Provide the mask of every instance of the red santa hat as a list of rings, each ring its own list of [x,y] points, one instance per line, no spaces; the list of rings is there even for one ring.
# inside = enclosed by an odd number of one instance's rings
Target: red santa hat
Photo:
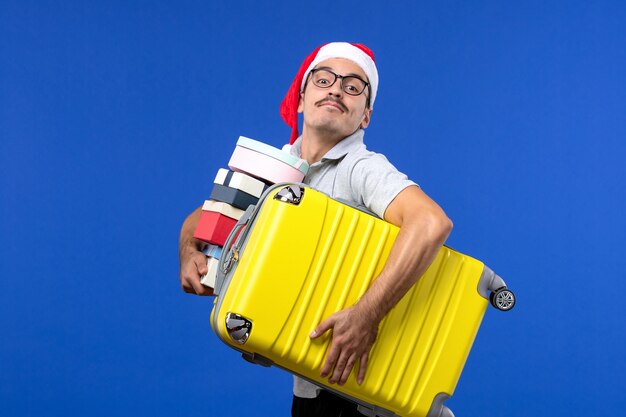
[[[372,109],[375,100],[378,86],[378,74],[374,60],[374,54],[369,48],[361,44],[353,44],[345,42],[333,42],[321,46],[317,48],[308,56],[304,60],[296,76],[280,106],[280,113],[282,118],[292,129],[292,134],[289,142],[293,144],[298,136],[298,107],[300,95],[304,88],[309,73],[316,65],[325,60],[333,58],[343,58],[354,62],[363,70],[367,77],[370,85],[371,95],[369,99],[370,107]]]

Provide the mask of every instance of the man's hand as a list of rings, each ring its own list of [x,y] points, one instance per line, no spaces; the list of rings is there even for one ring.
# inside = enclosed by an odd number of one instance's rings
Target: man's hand
[[[385,220],[399,227],[400,230],[383,269],[360,299],[354,306],[335,313],[319,325],[309,337],[315,338],[332,329],[332,341],[326,361],[321,372],[322,378],[330,375],[329,382],[344,385],[357,360],[360,360],[357,383],[362,384],[364,380],[369,354],[376,337],[379,323],[415,283],[431,263],[450,232],[452,224],[440,207],[416,186],[411,186],[400,192],[387,208],[384,214]]]
[[[379,321],[373,319],[357,304],[334,314],[321,323],[317,327],[309,336],[313,339],[317,338],[332,329],[332,340],[326,361],[321,371],[321,376],[325,378],[330,375],[329,382],[344,385],[357,361],[359,359],[359,366],[357,378],[357,384],[362,384],[365,377],[368,358],[371,348],[376,339]]]
[[[201,284],[200,280],[202,276],[208,273],[206,256],[201,251],[203,243],[192,236],[199,221],[202,207],[199,207],[186,218],[181,229],[179,244],[179,251],[180,269],[179,278],[181,286],[186,293],[201,295],[206,296],[213,295],[213,290]]]
[[[180,259],[180,272],[179,277],[182,288],[187,293],[205,296],[213,295],[213,291],[212,289],[201,284],[200,280],[202,276],[208,273],[207,261],[205,254],[198,250],[193,244],[190,244],[185,247],[181,248],[179,253]]]

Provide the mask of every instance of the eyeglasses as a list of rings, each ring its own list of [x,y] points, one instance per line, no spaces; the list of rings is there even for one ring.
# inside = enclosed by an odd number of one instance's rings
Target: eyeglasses
[[[339,77],[341,80],[341,88],[347,95],[357,96],[361,94],[369,84],[358,76],[345,76],[339,75],[327,69],[320,68],[311,70],[311,80],[314,85],[320,88],[329,88],[334,85]]]

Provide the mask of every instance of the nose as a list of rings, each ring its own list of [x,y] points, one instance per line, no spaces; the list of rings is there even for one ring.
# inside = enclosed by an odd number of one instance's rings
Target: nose
[[[341,97],[343,94],[343,79],[339,77],[338,76],[336,80],[333,84],[329,89],[329,95],[332,95],[337,97]]]

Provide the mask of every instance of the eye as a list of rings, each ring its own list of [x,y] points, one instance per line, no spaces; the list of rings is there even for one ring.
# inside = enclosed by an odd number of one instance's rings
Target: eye
[[[365,83],[361,79],[354,77],[344,77],[344,91],[348,94],[354,95],[358,95],[362,92],[365,87]]]
[[[331,86],[335,81],[335,77],[332,72],[325,70],[321,69],[317,70],[313,73],[313,83],[317,86],[321,88],[327,88]]]
[[[325,86],[331,83],[330,82],[328,79],[324,78],[317,78],[315,81],[316,84],[320,86]]]

